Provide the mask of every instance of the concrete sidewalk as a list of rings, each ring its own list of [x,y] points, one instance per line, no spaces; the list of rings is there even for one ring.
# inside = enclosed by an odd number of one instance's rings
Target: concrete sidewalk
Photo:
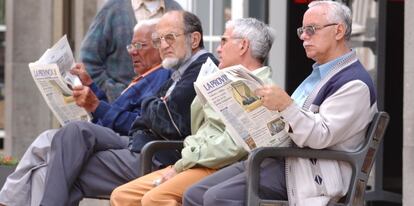
[[[79,206],[110,206],[109,201],[110,200],[106,200],[90,199],[84,199],[80,202]]]

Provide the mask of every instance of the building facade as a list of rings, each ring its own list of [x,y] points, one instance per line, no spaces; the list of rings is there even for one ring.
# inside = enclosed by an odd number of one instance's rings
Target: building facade
[[[414,53],[414,21],[412,15],[414,11],[414,2],[401,0],[397,1],[385,0],[353,0],[344,2],[352,4],[354,12],[360,15],[354,16],[355,28],[352,43],[362,61],[374,78],[379,92],[379,107],[391,114],[390,128],[385,140],[383,156],[377,163],[376,178],[371,183],[372,187],[380,185],[387,190],[403,194],[403,205],[414,205],[414,197],[406,194],[414,189],[414,178],[409,175],[414,172],[414,163],[408,160],[414,156],[414,95],[411,91],[414,87],[414,59],[409,56]],[[4,45],[5,50],[4,61],[4,78],[5,82],[4,95],[4,153],[21,156],[27,147],[39,133],[47,129],[59,127],[35,86],[28,69],[28,63],[37,60],[45,50],[55,43],[63,34],[67,34],[77,59],[81,42],[86,31],[96,12],[106,0],[27,0],[23,1],[9,0],[0,0],[0,38],[2,27],[5,32],[5,42],[0,45],[0,56]],[[203,22],[206,48],[214,52],[220,41],[226,20],[241,17],[254,17],[266,22],[276,30],[276,39],[267,63],[273,68],[273,79],[290,93],[308,73],[312,62],[305,59],[303,49],[296,35],[296,28],[301,26],[301,19],[308,0],[289,0],[285,1],[265,0],[177,0],[184,8],[197,14]],[[0,57],[0,71],[2,62]]]

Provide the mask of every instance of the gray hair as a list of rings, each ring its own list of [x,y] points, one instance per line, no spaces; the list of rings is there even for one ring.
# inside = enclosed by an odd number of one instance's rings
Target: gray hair
[[[133,30],[134,32],[138,31],[141,27],[146,26],[153,26],[157,25],[160,20],[160,18],[151,18],[153,19],[149,19],[141,20],[135,25]]]
[[[199,18],[194,14],[190,12],[186,11],[182,11],[184,23],[184,32],[188,34],[195,32],[199,32],[201,35],[200,43],[199,43],[198,47],[200,48],[204,48],[203,32],[202,25],[202,24]],[[190,41],[189,41],[191,45],[191,40],[192,39],[189,39]]]
[[[325,6],[329,7],[328,12],[328,20],[334,22],[338,22],[342,23],[345,27],[345,34],[344,36],[345,40],[349,41],[351,36],[352,28],[352,13],[349,7],[342,3],[334,1],[313,1],[307,6],[310,8],[317,6]]]
[[[233,37],[245,38],[249,40],[252,53],[250,54],[255,58],[261,60],[262,62],[266,59],[271,48],[274,40],[274,33],[273,29],[268,26],[264,23],[256,19],[252,18],[244,18],[240,19],[231,20],[226,23],[226,28],[233,27]]]

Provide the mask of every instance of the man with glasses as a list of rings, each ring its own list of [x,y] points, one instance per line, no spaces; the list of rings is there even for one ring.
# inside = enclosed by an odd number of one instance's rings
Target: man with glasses
[[[130,45],[128,45],[128,51],[133,61],[134,72],[137,75],[126,90],[111,105],[107,102],[105,94],[100,90],[87,73],[83,64],[78,64],[70,71],[74,74],[79,76],[83,86],[78,86],[73,88],[73,96],[78,105],[84,108],[92,114],[94,123],[111,129],[121,135],[127,135],[130,127],[135,119],[141,112],[141,101],[147,97],[154,95],[169,78],[171,72],[161,67],[161,59],[158,51],[151,46],[151,36],[158,21],[155,19],[142,21],[134,27],[134,34]],[[57,129],[44,132],[30,145],[21,159],[15,172],[9,176],[3,188],[0,193],[0,203],[7,205],[38,205],[43,194],[43,188],[45,176],[47,170],[51,143],[53,136],[57,131]]]
[[[372,119],[377,110],[375,88],[369,75],[352,50],[347,46],[347,42],[350,38],[352,21],[350,9],[341,3],[332,1],[312,1],[303,18],[303,27],[298,29],[299,38],[303,41],[303,46],[307,56],[315,61],[312,72],[290,96],[282,89],[274,85],[265,86],[257,90],[256,94],[261,97],[264,106],[271,110],[279,111],[281,115],[289,125],[289,135],[296,147],[307,147],[315,149],[327,149],[353,152],[360,148],[364,140],[368,124]],[[284,159],[266,159],[262,164],[260,169],[260,197],[266,199],[289,200],[289,205],[305,206],[313,206],[326,205],[331,201],[336,202],[347,193],[352,172],[350,166],[343,162],[328,160],[296,158],[291,157]],[[183,202],[185,206],[198,205],[212,205],[219,206],[246,205],[246,162],[240,162],[223,169],[199,182],[188,190],[184,197]]]
[[[192,114],[192,135],[187,136],[184,143],[185,147],[181,152],[182,158],[173,165],[164,169],[156,171],[117,188],[111,193],[111,206],[129,205],[138,205],[148,206],[155,205],[181,205],[184,191],[194,183],[224,167],[240,160],[247,155],[246,151],[232,139],[218,113],[215,112],[207,102],[203,102],[196,96],[192,104],[191,112]],[[263,64],[272,45],[274,37],[269,27],[263,23],[253,18],[247,18],[230,21],[226,23],[226,29],[222,37],[222,41],[217,50],[220,60],[219,68],[223,68],[239,64],[241,64],[265,82],[271,83],[271,69]],[[172,36],[163,36],[167,43]]]
[[[132,28],[139,22],[147,19],[160,18],[166,12],[173,10],[182,10],[180,4],[173,0],[106,0],[94,18],[82,42],[80,52],[80,60],[84,63],[89,74],[97,85],[107,96],[110,102],[114,101],[128,85],[134,75],[130,57],[124,47],[128,45],[133,35]]]
[[[190,105],[195,95],[193,83],[196,79],[202,65],[208,57],[214,59],[212,54],[203,49],[202,29],[200,20],[193,14],[183,11],[173,11],[165,14],[157,25],[155,33],[159,34],[159,39],[152,37],[153,45],[158,48],[162,61],[163,67],[173,69],[171,77],[160,89],[157,93],[144,99],[141,103],[140,113],[134,121],[129,132],[129,141],[113,131],[106,128],[85,122],[78,122],[70,123],[58,131],[53,138],[49,163],[45,183],[45,191],[40,205],[50,206],[61,205],[77,205],[84,196],[100,196],[109,195],[114,188],[138,177],[140,163],[139,154],[143,146],[149,141],[165,139],[181,139],[190,134]],[[180,155],[175,151],[164,151],[153,160],[158,165],[171,164],[177,160]],[[132,47],[140,47],[144,48],[149,41],[149,35],[146,40],[140,44],[133,44]],[[165,37],[172,33],[176,34],[166,42]]]

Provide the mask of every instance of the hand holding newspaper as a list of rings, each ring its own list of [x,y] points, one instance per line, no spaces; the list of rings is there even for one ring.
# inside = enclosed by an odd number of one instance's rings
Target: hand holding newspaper
[[[71,68],[73,68],[75,64],[73,55],[65,34],[53,47],[52,47],[45,52],[37,61],[29,64],[30,71],[37,86],[49,107],[62,126],[69,122],[77,120],[85,120],[90,121],[91,118],[88,112],[84,109],[76,105],[73,97],[71,87],[78,85],[82,85],[80,80],[77,76],[70,73]]]
[[[210,105],[220,116],[226,125],[226,128],[236,143],[242,145],[248,152],[256,147],[275,146],[281,147],[289,145],[290,139],[287,132],[288,126],[278,112],[269,110],[263,106],[259,97],[255,96],[254,91],[265,84],[261,80],[252,74],[245,68],[241,65],[237,65],[219,70],[216,65],[207,60],[200,70],[200,74],[195,83],[195,90],[202,101],[207,101]]]

